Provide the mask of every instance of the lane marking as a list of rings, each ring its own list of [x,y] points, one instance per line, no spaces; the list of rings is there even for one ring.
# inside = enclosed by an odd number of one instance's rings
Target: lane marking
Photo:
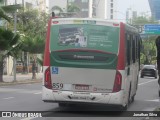
[[[36,117],[31,117],[22,119],[20,120],[29,120],[36,119]],[[37,116],[37,118],[38,118],[38,117]]]
[[[42,92],[36,92],[38,93],[33,93],[36,94],[42,94]]]
[[[15,97],[9,97],[7,98],[2,98],[5,99],[13,99]]]
[[[160,102],[160,99],[156,99],[152,100],[144,100],[147,101],[156,102]]]
[[[151,80],[147,82],[140,83],[138,84],[139,86],[142,85],[152,82],[158,81],[156,80],[158,79],[154,80]]]

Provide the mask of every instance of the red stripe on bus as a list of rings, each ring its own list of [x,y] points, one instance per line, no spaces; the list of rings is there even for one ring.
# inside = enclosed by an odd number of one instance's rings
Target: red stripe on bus
[[[119,49],[118,60],[117,69],[120,70],[124,70],[125,66],[125,25],[122,23],[120,23],[120,41],[119,45],[120,43]]]
[[[44,59],[43,66],[50,66],[50,52],[48,51],[50,51],[49,47],[50,49],[49,43],[50,45],[50,32],[52,19],[51,17],[50,20],[49,19],[48,24],[46,36],[46,42],[45,46]]]
[[[107,52],[98,50],[94,50],[86,49],[69,49],[65,50],[59,50],[54,52],[93,52],[98,53],[111,54],[115,54],[113,53]]]

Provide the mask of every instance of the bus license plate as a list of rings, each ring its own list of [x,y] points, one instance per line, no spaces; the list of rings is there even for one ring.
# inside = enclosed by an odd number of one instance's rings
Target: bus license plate
[[[89,90],[89,85],[75,85],[75,89],[78,90]]]

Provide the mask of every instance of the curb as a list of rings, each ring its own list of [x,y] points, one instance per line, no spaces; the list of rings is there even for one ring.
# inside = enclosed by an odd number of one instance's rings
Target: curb
[[[42,81],[42,79],[37,79],[35,80],[25,80],[21,81],[9,82],[0,82],[0,86],[6,86],[13,85],[26,84],[39,83],[43,82]]]

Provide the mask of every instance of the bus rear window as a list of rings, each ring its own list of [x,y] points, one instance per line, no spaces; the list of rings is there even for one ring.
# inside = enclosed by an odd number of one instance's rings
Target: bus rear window
[[[119,34],[119,28],[117,27],[106,26],[98,25],[80,24],[70,24],[68,25],[53,25],[51,29],[51,41],[50,45],[51,51],[65,50],[70,49],[75,49],[80,48],[99,50],[116,54],[118,52]]]

